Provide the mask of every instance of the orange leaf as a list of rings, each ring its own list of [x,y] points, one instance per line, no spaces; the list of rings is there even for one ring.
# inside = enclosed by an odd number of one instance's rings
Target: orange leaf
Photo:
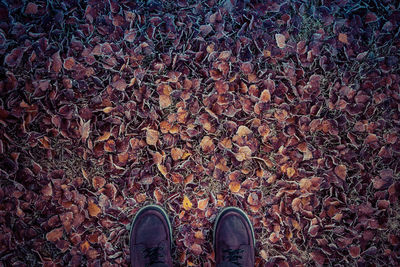
[[[104,150],[107,152],[115,152],[116,150],[116,145],[114,140],[108,140],[104,145]]]
[[[169,107],[172,103],[170,96],[166,95],[160,95],[159,98],[159,104],[162,109],[165,108]]]
[[[104,134],[96,139],[97,142],[105,141],[109,139],[111,135],[111,133],[109,132],[105,132]]]
[[[97,190],[101,188],[106,184],[106,180],[103,178],[99,176],[97,176],[92,179],[92,183],[93,187]]]
[[[94,217],[98,217],[97,216],[101,211],[101,210],[95,203],[91,202],[88,205],[88,209],[90,216]]]
[[[172,148],[171,151],[171,155],[174,161],[176,161],[182,158],[183,154],[183,150],[179,148]]]
[[[198,204],[198,208],[201,210],[205,210],[209,201],[209,198],[204,198],[206,199],[199,200],[197,204]]]
[[[286,46],[286,37],[284,35],[280,34],[275,34],[276,42],[278,47],[282,49]]]
[[[183,207],[185,210],[189,210],[191,209],[193,204],[192,203],[186,195],[184,195],[183,204],[182,202]]]
[[[155,130],[151,129],[148,129],[146,133],[146,142],[148,145],[152,145],[154,146],[156,145],[159,138],[159,132]]]
[[[230,181],[229,188],[232,193],[235,193],[239,192],[240,188],[241,188],[241,184],[240,183],[236,181],[232,181],[231,183]]]
[[[88,241],[86,241],[80,245],[80,249],[82,253],[86,254],[90,247],[90,245]]]
[[[61,238],[63,234],[63,228],[61,227],[59,228],[53,229],[53,230],[46,234],[46,239],[51,242],[55,242],[61,239]]]
[[[263,90],[260,97],[261,102],[269,102],[271,99],[271,95],[269,90]]]
[[[339,33],[339,34],[338,38],[340,42],[347,44],[349,44],[347,34],[343,33]]]
[[[337,166],[336,166],[334,170],[335,174],[340,178],[343,180],[345,180],[347,175],[347,167],[345,165],[341,164]]]

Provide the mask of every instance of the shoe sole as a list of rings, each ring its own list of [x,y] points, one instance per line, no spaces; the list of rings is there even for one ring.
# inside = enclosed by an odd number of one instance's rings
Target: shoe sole
[[[215,240],[216,228],[219,222],[219,219],[226,213],[230,211],[234,211],[238,213],[245,218],[247,222],[250,227],[253,243],[254,249],[255,247],[255,235],[253,227],[251,222],[248,216],[242,209],[235,207],[225,207],[227,208],[223,208],[219,213],[214,224],[213,231],[213,245],[214,251],[216,250],[215,245],[216,245]]]
[[[151,205],[147,205],[139,209],[139,210],[135,215],[130,227],[129,242],[129,247],[131,247],[131,242],[132,230],[135,223],[139,215],[144,212],[148,210],[156,210],[160,212],[162,214],[166,221],[168,226],[170,241],[171,249],[173,245],[172,234],[172,228],[171,223],[169,219],[168,215],[164,209],[161,206],[152,204]]]

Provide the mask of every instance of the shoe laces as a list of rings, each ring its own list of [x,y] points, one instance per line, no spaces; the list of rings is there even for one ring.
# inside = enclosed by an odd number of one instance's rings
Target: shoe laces
[[[158,247],[152,247],[143,249],[144,257],[148,259],[149,262],[146,265],[146,267],[156,263],[164,263],[164,261],[161,261],[162,256],[163,258],[162,252],[164,248],[160,246],[156,246]]]
[[[241,253],[245,250],[242,249],[224,249],[223,252],[226,253],[223,257],[225,258],[223,259],[231,263],[235,264],[239,266],[243,266],[242,265],[239,261],[242,257]]]

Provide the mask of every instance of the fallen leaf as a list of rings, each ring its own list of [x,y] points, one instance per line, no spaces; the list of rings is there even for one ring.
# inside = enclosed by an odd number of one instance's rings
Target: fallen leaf
[[[184,154],[183,150],[179,148],[172,148],[171,151],[171,155],[174,161],[176,161],[182,158],[183,154]]]
[[[46,239],[51,242],[55,242],[59,240],[60,240],[63,235],[63,228],[62,227],[54,229],[46,234]]]
[[[347,175],[347,167],[345,165],[341,164],[337,166],[336,166],[334,170],[335,174],[340,178],[343,180],[345,180]]]
[[[260,96],[260,101],[263,102],[269,102],[271,99],[271,95],[269,90],[263,90]]]
[[[101,210],[95,203],[91,202],[88,205],[88,207],[89,215],[93,217],[97,217],[98,215],[101,211]]]
[[[200,147],[202,148],[203,152],[208,153],[214,150],[215,146],[213,143],[212,139],[208,136],[204,136],[201,142],[200,143]]]
[[[293,177],[295,175],[296,171],[294,168],[290,167],[289,166],[286,170],[286,173],[289,178]]]
[[[100,142],[108,140],[110,138],[111,134],[110,132],[105,132],[104,134],[96,139],[96,142]]]
[[[238,193],[241,187],[241,184],[240,183],[236,181],[232,181],[231,183],[230,181],[229,188],[232,193]]]
[[[159,98],[159,104],[162,109],[165,108],[169,107],[172,104],[171,97],[167,95],[160,95]]]
[[[252,131],[247,127],[242,125],[240,126],[239,127],[236,133],[236,134],[241,137],[246,136],[252,133]]]
[[[286,46],[286,37],[282,34],[275,34],[275,36],[276,42],[278,47],[282,49]]]
[[[338,38],[340,42],[347,44],[349,44],[347,34],[343,33],[339,33],[339,34]]]
[[[73,57],[69,57],[65,59],[64,62],[63,67],[67,70],[72,70],[74,68],[75,64],[75,59]]]
[[[184,195],[183,204],[182,202],[183,207],[185,210],[189,210],[191,209],[193,204],[192,203],[186,195]]]
[[[146,133],[146,142],[148,145],[152,145],[154,146],[156,145],[159,138],[159,132],[155,130],[151,129],[148,129]]]
[[[197,204],[199,209],[201,210],[205,210],[209,201],[209,198],[204,198],[206,199],[199,200]]]

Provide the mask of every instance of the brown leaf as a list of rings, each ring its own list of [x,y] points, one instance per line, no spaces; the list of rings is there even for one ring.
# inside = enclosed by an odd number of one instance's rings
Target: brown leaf
[[[172,148],[171,151],[171,155],[174,161],[176,161],[182,158],[183,154],[183,150],[179,148]]]
[[[35,3],[29,2],[26,7],[25,12],[25,14],[30,15],[35,15],[38,11],[38,7]]]
[[[90,216],[95,217],[97,217],[100,212],[101,214],[101,210],[95,203],[91,202],[88,205],[88,209]]]
[[[296,173],[296,170],[294,168],[290,167],[289,166],[286,170],[286,173],[289,178],[293,177]]]
[[[208,153],[214,150],[215,146],[213,143],[212,139],[208,136],[204,136],[201,142],[200,143],[200,147],[202,148],[203,152]]]
[[[239,127],[236,133],[236,134],[241,137],[246,136],[252,133],[252,131],[247,127],[242,125],[240,126]]]
[[[345,180],[347,175],[347,167],[345,165],[341,164],[337,166],[336,166],[334,170],[335,174],[340,178],[343,180]]]
[[[343,43],[348,45],[349,44],[347,34],[343,33],[339,33],[339,36],[338,37],[339,41]]]
[[[171,97],[167,95],[160,95],[159,98],[159,104],[162,109],[165,108],[169,107],[172,104]]]
[[[247,146],[242,146],[241,148],[240,146],[238,153],[235,154],[236,159],[241,162],[242,161],[251,159],[251,155],[252,153],[251,149]]]
[[[360,256],[360,247],[358,246],[351,246],[350,245],[349,250],[351,257],[356,258]]]
[[[203,251],[200,245],[195,243],[191,245],[191,251],[192,251],[194,255],[200,255],[202,252]]]
[[[83,242],[80,246],[80,251],[84,254],[86,254],[90,248],[90,245],[88,241]]]
[[[114,140],[108,140],[108,141],[104,143],[104,150],[107,152],[115,152],[116,150],[116,145]]]
[[[110,132],[104,132],[104,134],[96,139],[96,142],[100,142],[108,140],[110,138],[111,134]]]
[[[75,64],[75,59],[73,57],[69,57],[65,59],[64,62],[63,67],[67,70],[72,70],[74,68]]]
[[[80,121],[81,125],[80,130],[81,136],[81,140],[82,138],[83,143],[86,143],[87,138],[89,137],[90,129],[90,120],[84,123],[82,119]]]
[[[310,254],[312,258],[317,264],[322,265],[323,265],[325,261],[325,257],[322,253],[315,251],[313,252],[310,253]]]
[[[126,89],[127,85],[126,81],[123,79],[120,79],[116,80],[116,81],[112,83],[113,88],[114,88],[120,91],[124,91]]]
[[[146,142],[148,145],[152,145],[154,146],[156,145],[159,138],[159,132],[155,130],[151,129],[148,129],[146,133]]]
[[[263,90],[260,96],[260,101],[263,102],[269,102],[271,99],[271,95],[269,90]]]
[[[59,51],[55,53],[52,56],[52,61],[51,70],[55,72],[55,73],[59,73],[61,71],[62,67],[62,63]]]
[[[95,189],[97,190],[101,188],[106,184],[106,180],[103,178],[99,176],[95,176],[92,180],[92,184],[94,188]]]
[[[52,196],[53,194],[52,186],[51,183],[49,183],[43,187],[41,191],[41,192],[43,196]]]
[[[63,235],[63,227],[59,227],[59,228],[54,229],[48,233],[46,235],[46,239],[51,242],[55,242],[59,240],[60,240]]]

